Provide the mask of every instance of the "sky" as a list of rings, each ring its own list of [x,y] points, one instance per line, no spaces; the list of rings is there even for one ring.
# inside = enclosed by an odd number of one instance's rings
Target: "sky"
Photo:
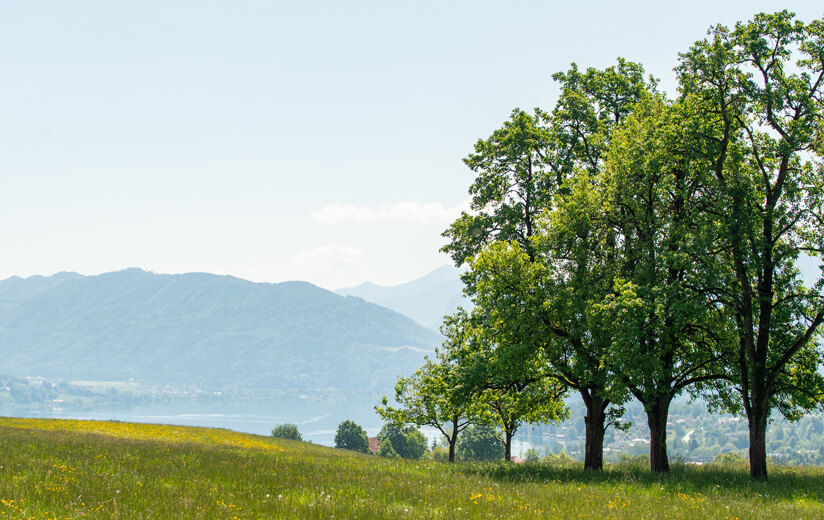
[[[310,1],[306,2],[175,0],[133,2],[2,0],[0,14],[0,278],[70,271],[91,275],[135,266],[160,273],[212,272],[263,282],[306,280],[331,290],[368,281],[389,286],[414,279],[450,261],[439,249],[445,242],[441,234],[466,206],[473,174],[462,162],[477,139],[487,137],[516,107],[552,109],[558,92],[550,75],[571,65],[607,67],[619,56],[641,63],[672,94],[677,55],[706,34],[708,26],[747,20],[756,12],[789,9],[805,22],[824,15],[820,1],[648,2],[450,1]]]

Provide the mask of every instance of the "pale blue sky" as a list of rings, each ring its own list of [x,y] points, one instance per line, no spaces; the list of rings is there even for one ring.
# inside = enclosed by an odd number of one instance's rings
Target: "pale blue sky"
[[[165,273],[206,271],[271,282],[302,278],[331,289],[368,280],[386,285],[407,281],[448,262],[438,251],[444,240],[439,236],[465,201],[472,176],[461,162],[476,140],[500,125],[514,107],[552,107],[557,92],[549,75],[570,65],[607,67],[618,55],[640,62],[671,92],[677,55],[716,23],[732,24],[758,11],[793,10],[805,21],[824,15],[820,2],[482,2],[380,2],[146,1],[139,2],[6,0],[0,3],[0,168],[0,278],[70,270],[92,274],[134,266]]]

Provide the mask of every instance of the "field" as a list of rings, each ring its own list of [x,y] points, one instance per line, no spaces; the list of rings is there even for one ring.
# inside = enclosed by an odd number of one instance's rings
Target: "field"
[[[753,518],[798,519],[824,518],[824,468],[771,468],[770,482],[751,482],[744,467],[675,467],[670,475],[657,477],[636,466],[611,466],[601,474],[589,474],[577,466],[444,464],[435,462],[394,461],[307,444],[212,429],[105,422],[16,419],[0,418],[0,518],[378,518],[544,518],[749,519]]]

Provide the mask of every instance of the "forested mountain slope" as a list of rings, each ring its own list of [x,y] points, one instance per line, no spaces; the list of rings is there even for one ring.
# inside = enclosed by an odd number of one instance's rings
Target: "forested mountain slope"
[[[12,278],[0,282],[0,343],[3,351],[0,372],[20,376],[32,375],[53,378],[115,380],[133,378],[152,383],[180,385],[237,386],[305,391],[327,389],[388,391],[398,375],[411,372],[422,362],[423,352],[439,345],[439,336],[396,312],[356,298],[343,297],[305,282],[255,283],[232,277],[198,273],[179,275],[159,275],[135,269],[92,276],[62,273],[50,277]]]

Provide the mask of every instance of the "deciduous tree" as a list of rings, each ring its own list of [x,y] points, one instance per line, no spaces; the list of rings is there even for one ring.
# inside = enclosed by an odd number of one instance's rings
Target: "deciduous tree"
[[[691,289],[702,284],[702,272],[695,259],[705,253],[709,242],[706,236],[706,187],[699,161],[694,160],[686,144],[680,109],[656,94],[644,98],[614,132],[605,168],[596,181],[603,188],[606,234],[615,244],[611,261],[614,287],[598,308],[612,339],[607,362],[620,376],[628,389],[645,407],[650,433],[650,461],[652,472],[669,471],[666,440],[667,419],[672,399],[697,383],[724,377],[726,372],[717,372],[719,356],[716,347],[724,328],[724,317],[708,295]]]
[[[367,435],[362,428],[351,420],[345,420],[339,425],[335,435],[335,447],[337,448],[350,450],[362,453],[369,453],[369,447]]]
[[[443,356],[439,350],[436,354],[436,362],[427,358],[425,364],[410,377],[400,377],[395,386],[395,406],[391,406],[385,396],[375,409],[380,416],[386,420],[401,424],[414,424],[420,427],[426,425],[436,428],[446,439],[449,447],[448,462],[454,462],[456,444],[459,433],[469,426],[475,414],[475,404],[469,395],[460,386],[455,363]],[[462,323],[466,318],[466,314],[460,311],[454,315],[446,318],[442,331],[446,337],[444,348],[448,350],[465,341],[466,331]]]
[[[749,22],[736,24],[734,30],[718,25],[680,57],[678,70],[681,94],[693,111],[687,117],[697,125],[695,131],[708,171],[712,172],[714,205],[711,210],[718,224],[712,254],[718,276],[715,284],[705,287],[727,308],[736,333],[725,354],[731,382],[721,388],[714,403],[734,412],[743,409],[748,420],[750,469],[753,479],[767,479],[766,428],[773,408],[790,419],[814,406],[824,388],[819,368],[823,354],[817,337],[824,317],[821,278],[812,289],[802,285],[796,264],[802,250],[821,258],[824,227],[822,200],[824,141],[822,130],[824,91],[824,19],[805,24],[786,11],[757,15]]]
[[[380,454],[386,456],[393,453],[401,458],[414,460],[419,459],[425,454],[427,450],[426,439],[419,430],[409,425],[404,425],[393,422],[387,422],[382,428],[377,437],[380,444]]]
[[[296,424],[287,423],[276,426],[271,433],[273,437],[286,439],[293,440],[302,441],[302,437]]]
[[[475,153],[465,160],[478,176],[470,189],[476,215],[465,214],[443,234],[452,241],[442,249],[450,253],[458,265],[470,259],[472,268],[465,278],[468,294],[479,299],[485,291],[489,311],[498,313],[497,323],[509,329],[516,342],[509,342],[504,348],[515,349],[522,360],[545,356],[554,368],[563,367],[556,375],[578,390],[587,404],[587,468],[601,469],[604,430],[612,419],[607,411],[618,394],[607,390],[606,372],[600,361],[599,340],[589,341],[591,331],[577,324],[588,297],[598,290],[587,291],[587,297],[573,292],[584,287],[588,262],[582,255],[565,293],[576,301],[556,297],[557,286],[570,280],[566,273],[555,270],[547,277],[521,262],[535,263],[539,245],[533,239],[543,213],[558,208],[559,195],[571,192],[570,179],[576,171],[593,175],[601,169],[612,131],[630,112],[643,93],[655,89],[655,81],[645,79],[641,65],[619,59],[617,66],[581,71],[574,65],[566,72],[553,76],[561,85],[561,96],[551,115],[537,110],[533,117],[516,110],[509,122],[486,141],[479,141]],[[549,241],[545,241],[544,255],[538,269],[552,270],[555,259]],[[509,301],[530,301],[531,310],[522,305],[508,309]],[[484,251],[484,246],[497,242],[506,244],[494,251]],[[485,289],[479,290],[472,284],[485,283]],[[497,276],[506,277],[499,283],[493,279]],[[580,241],[574,249],[581,251]]]
[[[512,437],[523,423],[548,423],[557,422],[569,416],[562,399],[566,392],[566,386],[556,378],[547,376],[546,363],[536,360],[531,348],[523,349],[524,339],[531,345],[531,338],[516,337],[508,333],[497,320],[500,315],[495,312],[488,312],[484,306],[476,307],[462,322],[465,340],[444,353],[457,367],[458,381],[463,393],[473,400],[478,422],[490,424],[500,428],[505,461],[511,460]],[[516,345],[509,344],[513,339],[520,342]]]
[[[489,461],[502,460],[504,453],[504,448],[498,433],[494,427],[480,423],[469,428],[462,437],[458,444],[459,458],[464,461]]]

